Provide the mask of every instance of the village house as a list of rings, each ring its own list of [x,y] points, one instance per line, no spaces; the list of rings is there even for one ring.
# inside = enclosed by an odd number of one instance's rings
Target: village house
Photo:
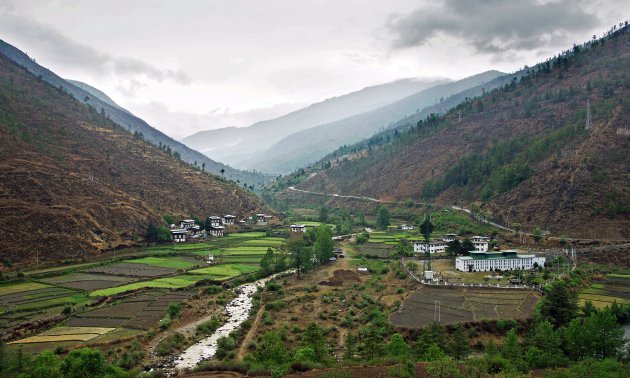
[[[307,230],[306,229],[304,225],[298,225],[294,224],[290,226],[290,228],[291,232],[298,233],[303,233]]]
[[[211,236],[216,237],[223,237],[224,235],[224,227],[222,226],[211,226],[210,233]]]
[[[482,252],[487,252],[489,249],[489,239],[488,237],[478,236],[472,236],[471,240],[475,248],[475,251]]]
[[[399,226],[399,229],[402,230],[413,230],[414,228],[415,227],[405,224],[403,224]]]
[[[183,220],[182,219],[179,223],[178,221],[178,227],[181,229],[186,229],[190,227],[194,227],[195,225],[195,221],[191,219],[187,219]]]
[[[430,254],[438,253],[442,253],[446,251],[447,243],[443,241],[430,241],[428,246]],[[414,252],[419,253],[426,253],[427,247],[425,241],[414,241]]]
[[[443,241],[447,243],[451,242],[457,239],[457,235],[455,234],[445,234]]]
[[[196,225],[191,227],[186,228],[186,231],[193,237],[197,237],[201,235],[202,233],[201,227]]]
[[[266,218],[265,214],[261,214],[256,214],[256,218],[258,223],[266,223]]]
[[[171,235],[171,239],[174,243],[185,242],[187,238],[188,232],[187,230],[183,229],[172,229],[174,230],[170,230]]]
[[[545,267],[545,257],[538,257],[533,254],[519,254],[519,251],[513,250],[506,250],[499,252],[491,252],[471,251],[469,256],[461,256],[456,258],[455,266],[457,270],[464,272],[480,272],[498,270],[502,271],[509,270],[530,270],[539,267]]]
[[[221,226],[222,221],[220,216],[211,216],[207,218],[210,222],[211,227],[217,227]]]
[[[225,215],[223,218],[223,224],[226,225],[234,225],[235,220],[235,216],[231,215]]]

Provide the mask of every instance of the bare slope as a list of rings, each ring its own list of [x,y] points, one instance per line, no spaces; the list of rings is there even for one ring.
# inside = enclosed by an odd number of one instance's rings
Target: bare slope
[[[269,177],[261,174],[241,171],[210,159],[206,156],[169,137],[111,101],[107,101],[95,92],[102,93],[94,88],[79,87],[70,81],[66,81],[51,71],[39,65],[24,53],[10,44],[0,40],[0,54],[13,61],[44,81],[49,83],[54,87],[62,89],[79,101],[93,106],[98,112],[102,112],[121,127],[133,133],[138,132],[142,133],[145,139],[156,145],[161,144],[169,147],[180,154],[182,159],[190,163],[197,161],[199,165],[205,163],[207,171],[220,175],[221,168],[225,170],[225,177],[250,184],[256,184],[266,181]]]
[[[366,195],[383,199],[424,199],[444,204],[482,202],[482,209],[504,223],[521,223],[526,230],[537,226],[556,232],[578,237],[630,237],[630,131],[630,34],[627,26],[601,40],[588,43],[531,69],[530,74],[482,97],[466,101],[442,117],[433,117],[394,134],[390,132],[378,136],[358,149],[349,147],[344,158],[333,160],[332,167],[303,182],[299,188],[334,193]],[[593,127],[585,130],[587,99],[591,108]]]
[[[182,216],[234,213],[244,215],[259,210],[261,206],[258,199],[244,192],[235,185],[194,169],[189,165],[166,154],[153,145],[135,137],[93,109],[80,103],[63,91],[34,76],[4,57],[0,57],[0,238],[2,245],[0,256],[22,264],[33,260],[37,252],[40,259],[57,259],[86,256],[102,250],[130,244],[140,239],[149,223],[159,224],[166,213]]]

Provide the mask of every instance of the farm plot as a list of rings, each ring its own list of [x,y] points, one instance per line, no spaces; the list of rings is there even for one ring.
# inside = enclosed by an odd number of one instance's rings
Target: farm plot
[[[9,344],[48,343],[70,341],[88,341],[111,331],[115,328],[95,327],[58,327],[47,331],[43,332],[38,335],[15,341]]]
[[[579,297],[580,303],[583,304],[587,301],[591,301],[596,307],[601,308],[610,306],[614,303],[623,304],[630,304],[630,276],[624,275],[610,274],[603,280],[597,283],[592,284],[590,288],[581,291]]]
[[[396,326],[408,328],[422,328],[439,319],[440,323],[451,324],[486,320],[511,319],[522,319],[530,316],[539,298],[537,292],[521,290],[495,290],[479,288],[446,288],[423,286],[406,298],[398,311],[390,315],[389,321]]]
[[[75,304],[85,300],[84,295],[73,290],[36,283],[15,284],[16,287],[11,289],[7,287],[3,288],[4,295],[0,295],[0,312],[13,311],[24,311],[41,309],[69,304]]]
[[[210,276],[214,280],[220,281],[229,279],[246,273],[250,273],[258,270],[260,268],[257,266],[242,264],[225,264],[205,268],[192,270],[187,273],[192,274],[197,274]]]
[[[199,261],[178,257],[146,257],[142,258],[122,261],[125,263],[142,264],[157,267],[169,268],[174,269],[187,269],[199,265]]]
[[[198,282],[209,278],[202,275],[195,275],[192,274],[188,275],[181,275],[170,277],[165,277],[147,281],[137,282],[131,284],[105,289],[93,291],[90,295],[91,297],[108,296],[144,288],[157,288],[176,289],[191,286]]]
[[[272,247],[277,247],[282,245],[285,241],[285,239],[281,238],[277,238],[267,237],[269,238],[265,238],[250,240],[246,240],[240,244],[243,246],[251,246]]]
[[[96,267],[86,270],[86,272],[91,273],[136,277],[157,277],[177,273],[177,269],[162,267],[151,266],[146,264],[122,262],[110,265]]]
[[[129,277],[105,275],[80,273],[74,273],[65,275],[42,279],[39,281],[68,288],[89,291],[107,288],[131,282],[133,279]]]

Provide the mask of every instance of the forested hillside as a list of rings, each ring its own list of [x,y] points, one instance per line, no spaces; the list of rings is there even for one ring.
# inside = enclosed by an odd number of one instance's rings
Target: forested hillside
[[[233,214],[243,216],[262,209],[259,200],[240,189],[237,185],[222,180],[171,156],[155,146],[123,129],[93,108],[80,103],[61,89],[52,86],[4,57],[0,57],[0,237],[4,243],[0,255],[4,263],[22,264],[35,259],[58,259],[86,257],[99,251],[134,244],[142,239],[149,224],[160,225],[164,214],[201,217],[213,214]]]
[[[583,237],[630,237],[630,231],[630,107],[630,34],[627,25],[612,29],[604,38],[575,46],[559,55],[524,71],[522,78],[515,77],[507,84],[480,97],[468,98],[443,116],[433,114],[411,126],[378,135],[369,143],[347,148],[343,156],[334,156],[316,165],[321,171],[300,184],[299,188],[336,193],[364,195],[386,199],[405,200],[409,198],[444,204],[468,204],[479,201],[486,215],[508,224],[519,223],[526,229],[536,227]],[[304,179],[309,172],[299,174],[284,181],[288,185]]]

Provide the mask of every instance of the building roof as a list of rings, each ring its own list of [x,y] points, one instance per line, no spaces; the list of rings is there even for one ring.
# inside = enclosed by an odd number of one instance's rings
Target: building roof
[[[500,259],[513,259],[517,258],[521,259],[528,258],[533,258],[537,256],[530,254],[519,254],[517,250],[505,250],[498,252],[489,252],[471,251],[468,256],[464,256],[458,257],[458,259],[467,260],[477,260]]]
[[[191,223],[192,221],[192,223],[196,222],[192,219],[185,219],[181,221],[180,220],[180,224],[182,222]]]
[[[235,216],[231,215],[225,215],[224,218],[235,218]]]
[[[215,220],[220,220],[221,218],[217,216],[211,216],[209,217],[208,218],[208,219]]]
[[[305,228],[305,225],[298,225],[294,224],[289,227],[293,228]]]
[[[211,228],[214,230],[222,230],[225,228],[222,226],[212,226]]]
[[[169,230],[171,231],[171,234],[183,234],[187,233],[187,230],[183,229],[177,229],[173,230]]]

